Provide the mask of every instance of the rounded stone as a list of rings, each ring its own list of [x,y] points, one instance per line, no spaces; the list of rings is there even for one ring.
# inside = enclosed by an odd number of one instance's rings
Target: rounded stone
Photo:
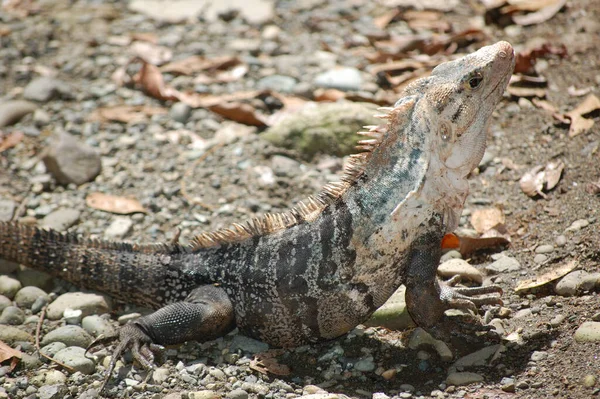
[[[26,286],[19,290],[16,294],[14,300],[17,305],[22,308],[30,308],[35,302],[39,298],[46,298],[48,301],[48,294],[43,290],[37,287],[33,286]]]
[[[61,342],[68,346],[75,346],[85,348],[91,343],[93,339],[85,330],[78,326],[72,325],[66,325],[50,332],[43,337],[41,344],[43,345],[47,345],[53,342]]]
[[[47,317],[51,320],[59,320],[63,315],[64,311],[68,308],[82,311],[82,317],[92,314],[108,313],[110,309],[109,302],[106,297],[96,294],[75,292],[73,293],[67,293],[60,296],[48,306]]]
[[[33,336],[30,334],[16,327],[8,325],[3,325],[0,329],[0,340],[8,344],[11,344],[18,341],[33,342]]]
[[[72,346],[64,349],[55,354],[54,359],[72,368],[76,371],[80,371],[84,374],[92,374],[95,370],[95,365],[93,360],[85,356],[85,349],[77,346]]]
[[[13,299],[18,291],[22,288],[21,282],[18,280],[5,275],[1,275],[0,278],[0,295],[4,295],[10,299]]]
[[[18,325],[23,324],[25,319],[25,315],[22,310],[15,306],[7,306],[2,312],[0,316],[0,324]]]

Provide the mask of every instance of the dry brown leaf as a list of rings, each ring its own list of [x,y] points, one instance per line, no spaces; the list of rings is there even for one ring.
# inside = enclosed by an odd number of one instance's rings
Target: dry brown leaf
[[[528,87],[509,85],[507,88],[507,92],[511,95],[517,97],[523,97],[527,98],[536,97],[542,98],[546,97],[546,91],[544,88],[534,87]]]
[[[173,54],[172,50],[166,47],[157,45],[148,42],[136,41],[131,44],[130,49],[132,54],[140,58],[146,62],[155,65],[159,66],[166,63],[172,59]]]
[[[215,95],[210,94],[188,93],[179,92],[178,95],[180,100],[193,108],[205,108],[229,102],[233,102],[252,99],[261,96],[269,94],[269,91],[254,90],[256,91],[239,92],[231,94]]]
[[[100,121],[101,122],[112,121],[124,123],[133,123],[145,121],[150,117],[154,115],[160,115],[168,113],[165,108],[142,105],[135,106],[129,105],[122,105],[120,106],[116,106],[96,109],[91,115],[90,120]]]
[[[486,249],[493,249],[500,248],[506,246],[510,244],[510,240],[504,236],[498,233],[498,236],[478,237],[459,236],[459,243],[460,241],[459,251],[463,258],[467,258],[473,253],[479,250]]]
[[[542,100],[538,98],[532,98],[532,103],[537,107],[553,115],[558,114],[559,110],[554,105],[547,101],[546,100]]]
[[[519,282],[515,288],[515,292],[519,293],[519,292],[542,286],[560,278],[564,276],[577,268],[578,264],[575,260],[573,260],[565,265],[560,266],[534,278],[525,280]]]
[[[494,207],[489,208],[481,209],[474,210],[471,216],[470,220],[471,224],[478,233],[483,233],[499,225],[503,225],[505,222],[505,217],[502,210],[498,208]]]
[[[153,44],[157,44],[158,42],[158,37],[155,33],[151,32],[132,32],[134,33],[130,33],[130,36],[131,40],[136,41],[148,42]]]
[[[179,75],[192,75],[200,72],[207,71],[226,70],[237,66],[242,63],[238,57],[230,56],[224,56],[211,58],[207,58],[200,56],[192,56],[187,58],[171,62],[162,66],[161,70],[164,72]]]
[[[228,103],[216,104],[207,108],[212,111],[228,119],[241,123],[249,125],[262,127],[267,125],[265,116],[258,112],[254,107],[249,104],[237,102],[226,102]]]
[[[566,3],[566,0],[542,0],[540,3],[545,5],[542,7],[537,9],[537,11],[528,14],[522,15],[514,15],[513,20],[516,24],[525,26],[529,25],[538,24],[546,21],[550,19],[562,9]],[[524,3],[534,3],[530,1]]]
[[[563,161],[559,160],[557,161],[550,162],[545,166],[539,165],[533,168],[524,174],[519,181],[520,187],[525,194],[532,198],[538,195],[544,198],[548,198],[544,192],[553,189],[559,182],[563,172],[565,165]]]
[[[100,210],[117,214],[147,213],[146,209],[135,199],[110,195],[98,192],[94,192],[89,194],[86,198],[86,203],[89,207]]]
[[[320,102],[335,102],[345,98],[346,94],[345,92],[335,89],[317,89],[314,93],[314,97],[315,101]]]
[[[20,131],[14,131],[3,138],[1,134],[0,136],[0,153],[4,152],[6,150],[15,146],[20,142],[21,142],[24,137],[24,133]]]
[[[164,82],[162,75],[159,69],[155,66],[146,62],[144,62],[139,72],[134,79],[143,89],[148,95],[160,100],[179,100],[180,92],[170,86],[167,86]]]
[[[414,31],[430,30],[441,33],[451,31],[451,24],[443,18],[443,14],[437,11],[429,10],[408,10],[401,15],[403,20],[407,21],[408,26]]]
[[[286,365],[280,364],[276,358],[281,352],[276,350],[274,351],[269,351],[255,355],[254,359],[250,363],[250,368],[263,374],[272,374],[282,376],[288,376],[291,372],[290,368]]]
[[[555,55],[561,57],[566,57],[568,53],[565,44],[547,43],[517,53],[515,64],[514,73],[534,73],[534,66],[537,60],[548,55]]]
[[[586,184],[586,192],[593,195],[599,195],[600,193],[600,180],[596,182],[590,182]]]
[[[600,99],[593,94],[590,94],[574,109],[564,114],[564,116],[570,119],[571,123],[569,131],[569,137],[573,137],[590,129],[594,124],[594,120],[590,118],[585,118],[584,116],[600,109]]]
[[[0,341],[0,364],[8,360],[11,360],[11,363],[9,367],[10,371],[13,371],[22,357],[22,352],[18,350],[12,348],[2,341]]]
[[[395,19],[400,15],[400,9],[396,8],[394,8],[379,16],[380,17],[375,17],[373,20],[374,25],[380,29],[384,29]]]

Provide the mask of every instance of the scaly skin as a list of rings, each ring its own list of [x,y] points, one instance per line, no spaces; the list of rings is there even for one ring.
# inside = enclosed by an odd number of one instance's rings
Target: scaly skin
[[[353,170],[348,171],[343,182],[287,214],[277,215],[198,238],[196,244],[188,248],[173,244],[140,246],[92,241],[11,223],[0,223],[0,256],[69,280],[83,287],[105,292],[118,298],[160,309],[122,328],[118,353],[130,345],[141,363],[151,367],[153,344],[172,344],[194,339],[201,341],[221,336],[237,325],[241,332],[275,346],[288,347],[338,337],[367,319],[402,284],[407,284],[407,306],[416,323],[440,338],[449,339],[460,332],[460,324],[447,318],[443,312],[452,307],[473,308],[477,305],[500,302],[496,295],[469,299],[470,294],[487,294],[498,291],[495,287],[459,292],[438,283],[435,274],[439,260],[441,238],[456,227],[468,190],[467,175],[480,161],[485,149],[487,124],[508,83],[514,64],[513,49],[507,42],[499,42],[460,59],[439,65],[430,76],[411,84],[397,103],[383,117],[387,122],[364,133],[374,139],[361,142],[368,152],[358,157]]]

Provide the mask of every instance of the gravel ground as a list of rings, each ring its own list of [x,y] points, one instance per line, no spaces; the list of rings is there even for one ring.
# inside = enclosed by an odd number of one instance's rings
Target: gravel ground
[[[407,1],[287,1],[246,0],[236,10],[208,7],[202,17],[192,19],[194,3],[180,0],[158,15],[150,15],[154,1],[22,1],[3,1],[0,18],[0,220],[13,219],[97,238],[151,242],[172,240],[180,228],[182,243],[194,235],[268,212],[284,210],[338,176],[344,161],[343,146],[328,145],[315,152],[302,146],[280,147],[267,140],[267,125],[277,124],[284,113],[293,114],[297,105],[313,99],[321,111],[327,98],[387,105],[395,101],[406,71],[418,77],[437,63],[501,39],[509,41],[523,54],[546,43],[555,50],[541,51],[530,74],[546,81],[533,84],[560,114],[574,109],[589,94],[598,94],[600,86],[600,4],[593,0],[570,2],[549,21],[526,26],[508,23],[476,2],[449,2],[446,10],[418,11]],[[126,357],[107,387],[108,397],[165,398],[291,398],[333,399],[344,396],[366,398],[587,398],[600,395],[599,367],[600,341],[600,232],[598,228],[600,173],[598,108],[583,115],[596,124],[577,135],[541,107],[534,96],[512,94],[503,100],[490,127],[489,149],[472,181],[472,192],[461,220],[461,231],[477,229],[477,219],[497,219],[485,210],[499,209],[511,245],[473,253],[447,273],[503,286],[505,306],[487,311],[483,318],[510,338],[502,345],[462,350],[468,357],[454,358],[447,347],[431,340],[419,330],[359,326],[346,336],[331,342],[282,351],[234,333],[206,344],[190,343],[164,351],[164,363],[150,375]],[[111,350],[102,347],[91,360],[82,353],[91,340],[148,311],[95,294],[83,293],[69,284],[0,260],[0,339],[23,353],[15,371],[7,360],[0,365],[0,398],[97,398]],[[565,167],[556,186],[531,199],[520,189],[519,179],[532,167],[562,161]],[[196,106],[157,95],[140,78],[144,63],[161,67],[165,84],[196,99],[213,95],[214,103]],[[137,200],[144,211],[125,215],[100,210],[85,202],[93,192]],[[519,282],[570,266],[578,269],[537,289],[516,292]],[[198,55],[193,73],[169,72],[169,63]],[[41,352],[69,366],[59,366],[39,357],[33,342],[41,317]],[[334,125],[369,124],[355,114],[328,121]],[[329,140],[330,128],[310,127],[309,140]],[[380,67],[386,60],[417,63],[392,70]],[[118,107],[120,114],[107,116],[109,107]]]

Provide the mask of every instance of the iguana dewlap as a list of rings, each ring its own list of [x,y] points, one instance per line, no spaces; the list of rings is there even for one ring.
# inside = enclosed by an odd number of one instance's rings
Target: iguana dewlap
[[[151,367],[154,344],[172,344],[192,340],[204,341],[224,335],[237,325],[242,333],[282,348],[339,337],[367,319],[402,283],[407,286],[407,308],[417,324],[443,340],[460,333],[460,325],[445,316],[444,311],[452,307],[471,308],[481,304],[499,303],[498,295],[468,296],[498,292],[496,287],[457,290],[438,283],[436,276],[442,236],[456,228],[468,190],[467,175],[477,166],[485,150],[487,124],[511,77],[514,64],[513,48],[506,42],[498,42],[457,60],[440,64],[428,78],[419,79],[406,88],[399,101],[382,116],[386,123],[369,128],[359,146],[366,151],[353,157],[342,179],[283,214],[271,214],[233,227],[199,235],[189,247],[176,244],[143,245],[97,241],[11,223],[0,223],[0,257],[53,274],[85,288],[101,291],[128,302],[154,307],[159,310],[122,327],[117,355],[130,346],[136,358]]]

